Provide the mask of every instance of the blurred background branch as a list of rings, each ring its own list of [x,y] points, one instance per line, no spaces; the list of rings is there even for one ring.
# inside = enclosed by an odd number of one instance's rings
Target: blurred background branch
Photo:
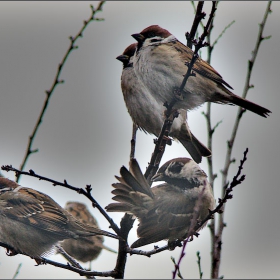
[[[34,128],[29,138],[25,154],[22,162],[20,166],[20,170],[24,170],[25,166],[30,155],[34,153],[38,152],[38,149],[33,149],[33,143],[39,128],[42,123],[47,108],[51,97],[57,85],[64,83],[64,80],[60,80],[60,76],[67,59],[72,51],[79,47],[75,45],[78,39],[83,37],[83,33],[87,26],[93,21],[101,21],[104,19],[95,18],[95,14],[101,11],[105,2],[106,1],[100,1],[96,9],[91,4],[90,6],[91,10],[91,14],[88,20],[84,20],[82,28],[79,31],[74,37],[69,36],[70,44],[64,56],[61,61],[58,65],[58,68],[52,85],[49,90],[46,90],[46,95],[44,103]],[[21,174],[18,174],[16,181],[19,182]]]

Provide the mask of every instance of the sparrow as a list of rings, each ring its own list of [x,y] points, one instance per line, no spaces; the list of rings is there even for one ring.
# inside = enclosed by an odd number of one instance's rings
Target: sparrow
[[[179,89],[183,80],[183,76],[187,73],[188,67],[193,55],[193,51],[182,43],[173,35],[168,30],[164,29],[157,25],[151,25],[140,32],[132,35],[138,42],[137,46],[137,50],[134,55],[134,59],[133,64],[136,75],[145,85],[152,95],[160,99],[162,103],[166,102],[170,103],[174,96]],[[213,67],[201,58],[198,57],[192,69],[196,76],[190,76],[183,91],[183,99],[176,102],[173,108],[182,108],[188,111],[198,107],[205,102],[211,102],[225,104],[237,105],[255,113],[263,117],[267,117],[271,111],[252,102],[236,95],[229,90],[232,88]]]
[[[82,262],[86,262],[91,261],[97,258],[100,254],[103,249],[116,253],[117,252],[109,248],[103,244],[105,238],[101,235],[94,236],[84,237],[77,239],[67,239],[61,242],[60,245],[66,252],[77,260]],[[96,219],[92,215],[85,204],[78,202],[72,202],[68,201],[64,208],[66,210],[74,217],[84,224],[90,225],[98,229],[99,227]]]
[[[133,215],[139,219],[139,223],[137,231],[138,238],[130,247],[135,248],[167,239],[169,244],[177,240],[181,241],[188,237],[192,228],[191,225],[203,220],[209,214],[209,210],[215,209],[215,203],[212,188],[208,181],[205,173],[191,158],[176,158],[168,161],[160,167],[158,171],[152,178],[153,181],[163,181],[165,182],[154,187],[150,187],[142,173],[136,159],[130,159],[130,170],[123,166],[120,170],[121,177],[115,176],[119,183],[111,184],[115,189],[111,192],[114,196],[112,199],[117,201],[117,203],[111,203],[104,208],[109,212],[125,212]],[[203,223],[198,230],[202,229],[207,223]]]
[[[26,188],[19,185],[17,183],[6,178],[0,178],[0,241],[14,249],[10,251],[10,255],[14,255],[18,253],[24,254],[39,260],[43,257],[53,252],[58,242],[70,238],[77,238],[99,235],[104,235],[114,238],[119,237],[111,233],[83,223],[75,218],[65,210],[50,197],[47,195],[31,188]]]
[[[158,137],[165,120],[163,103],[158,99],[156,95],[152,95],[142,82],[137,77],[134,71],[133,63],[134,55],[137,45],[136,43],[130,45],[124,50],[123,54],[116,58],[123,63],[123,69],[121,77],[121,86],[125,103],[133,122],[142,130]],[[178,117],[174,119],[170,132],[170,136],[180,141],[194,160],[198,163],[200,163],[203,157],[211,156],[211,151],[202,144],[191,132],[186,121],[187,117],[187,111],[180,108]]]

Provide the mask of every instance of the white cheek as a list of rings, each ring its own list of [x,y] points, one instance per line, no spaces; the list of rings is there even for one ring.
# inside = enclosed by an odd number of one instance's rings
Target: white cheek
[[[190,179],[194,177],[195,177],[196,170],[199,169],[200,169],[198,165],[193,161],[191,161],[189,162],[183,166],[182,170],[181,171],[181,175],[184,175],[182,176],[188,178],[186,179]]]

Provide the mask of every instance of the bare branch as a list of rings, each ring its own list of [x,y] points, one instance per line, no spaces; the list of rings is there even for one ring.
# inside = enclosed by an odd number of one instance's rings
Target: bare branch
[[[137,125],[136,125],[133,123],[132,133],[131,146],[130,158],[134,158],[135,156],[136,139],[136,134],[138,129]]]
[[[202,279],[203,275],[203,273],[201,267],[201,260],[200,253],[201,252],[197,251],[197,255],[196,253],[198,260],[197,260],[199,272],[199,279]]]
[[[204,1],[199,1],[196,9],[196,13],[191,30],[190,32],[186,32],[185,34],[187,41],[187,45],[191,50],[192,48],[193,42],[195,35],[197,31],[198,26],[201,22],[201,20],[205,18],[206,14],[205,12],[202,12],[202,9],[204,5]],[[194,2],[192,1],[191,1],[193,6],[194,6]]]
[[[34,139],[42,122],[51,97],[57,85],[65,82],[60,79],[61,72],[69,55],[71,51],[78,48],[75,44],[78,38],[82,37],[84,31],[91,21],[97,20],[97,21],[102,19],[96,19],[95,16],[96,13],[102,11],[102,8],[105,1],[100,1],[96,9],[90,4],[91,10],[91,14],[88,20],[85,20],[83,26],[75,37],[69,36],[70,44],[62,60],[58,65],[57,73],[56,74],[52,85],[50,89],[46,91],[46,95],[44,103],[34,128],[29,138],[25,154],[22,162],[20,166],[20,171],[24,170],[27,161],[30,155],[34,153],[38,152],[38,149],[33,149],[32,147]],[[17,183],[20,178],[20,173],[17,179]]]
[[[226,31],[228,29],[235,23],[235,20],[232,21],[232,22],[227,25],[219,35],[215,41],[213,42],[212,47],[213,49],[214,47],[218,42],[219,40],[223,35]]]
[[[23,263],[20,263],[17,268],[17,270],[16,270],[14,275],[13,275],[12,279],[16,279],[16,278],[18,275],[20,271],[22,264]]]

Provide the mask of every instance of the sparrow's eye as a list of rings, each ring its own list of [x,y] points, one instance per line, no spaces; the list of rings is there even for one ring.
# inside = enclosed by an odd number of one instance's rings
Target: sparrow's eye
[[[151,39],[152,44],[154,42],[159,42],[161,40],[157,38],[154,39]]]
[[[169,171],[173,173],[180,173],[181,170],[183,165],[181,165],[183,164],[179,162],[175,162],[169,167]]]

